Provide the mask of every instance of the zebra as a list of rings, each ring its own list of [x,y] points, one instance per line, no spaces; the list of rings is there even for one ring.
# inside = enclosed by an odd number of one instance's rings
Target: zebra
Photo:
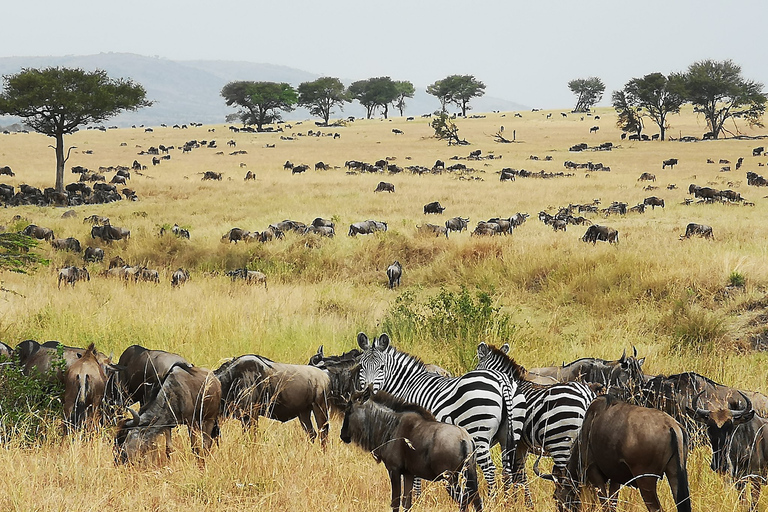
[[[511,456],[520,437],[525,410],[524,397],[516,392],[516,385],[497,372],[490,370],[476,370],[459,377],[445,377],[427,371],[423,362],[418,358],[395,349],[385,332],[371,342],[363,332],[357,335],[358,344],[363,352],[359,357],[358,388],[371,386],[374,393],[382,390],[423,407],[433,413],[438,420],[464,427],[472,437],[477,451],[477,459],[490,489],[495,487],[495,468],[489,452],[492,443],[499,442],[502,453],[502,472],[505,484],[511,475]]]
[[[504,344],[500,349],[480,342],[477,350],[478,360],[477,369],[494,370],[505,375],[511,382],[517,385],[517,392],[524,395],[527,408],[523,425],[521,442],[517,444],[512,471],[514,483],[523,485],[527,505],[533,506],[525,474],[525,458],[529,450],[550,455],[554,462],[553,474],[558,475],[564,474],[570,455],[572,442],[578,435],[587,409],[595,397],[595,393],[583,382],[570,382],[550,384],[537,384],[526,379],[527,371],[508,356],[509,344]]]

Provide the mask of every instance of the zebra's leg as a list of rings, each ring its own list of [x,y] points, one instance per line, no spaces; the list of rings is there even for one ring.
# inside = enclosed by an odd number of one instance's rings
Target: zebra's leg
[[[512,482],[516,485],[522,487],[524,493],[525,505],[529,508],[533,508],[533,502],[531,492],[527,480],[527,476],[525,470],[525,463],[528,452],[528,448],[523,442],[518,442],[514,456],[512,468]]]
[[[475,442],[477,457],[477,463],[481,468],[488,485],[489,492],[493,493],[495,489],[495,467],[490,457],[488,440],[475,438]]]
[[[414,497],[417,498],[420,496],[421,492],[421,483],[422,479],[419,477],[414,477],[413,484],[413,489]]]

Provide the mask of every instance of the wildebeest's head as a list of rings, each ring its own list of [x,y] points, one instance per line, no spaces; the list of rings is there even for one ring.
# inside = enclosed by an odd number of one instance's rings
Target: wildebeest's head
[[[751,420],[755,414],[751,401],[744,393],[739,392],[745,401],[747,406],[740,410],[731,409],[727,407],[714,410],[705,409],[698,406],[699,399],[704,390],[696,395],[691,408],[687,408],[687,413],[697,421],[706,425],[713,453],[711,467],[715,472],[727,474],[731,473],[733,468],[729,466],[728,445],[736,427]]]

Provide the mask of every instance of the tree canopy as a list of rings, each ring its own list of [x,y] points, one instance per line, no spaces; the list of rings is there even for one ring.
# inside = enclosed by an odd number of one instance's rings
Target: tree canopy
[[[322,118],[327,125],[330,117],[333,112],[334,107],[339,107],[342,111],[344,103],[349,101],[344,86],[338,78],[326,77],[322,77],[314,81],[301,83],[297,88],[299,105],[307,108],[311,114]]]
[[[5,83],[0,99],[0,113],[25,118],[25,123],[37,131],[56,139],[56,190],[61,193],[64,189],[64,169],[65,161],[63,136],[77,131],[81,125],[103,121],[125,110],[133,111],[152,104],[146,97],[146,91],[142,86],[127,79],[111,79],[103,69],[90,72],[79,69],[50,67],[42,69],[23,69],[20,73],[4,76]]]
[[[659,72],[646,75],[641,78],[634,78],[625,84],[621,94],[614,93],[613,98],[614,107],[619,113],[619,126],[628,131],[634,131],[639,134],[640,130],[636,129],[638,121],[632,119],[625,113],[623,117],[621,111],[630,107],[638,117],[648,117],[659,127],[661,140],[665,140],[666,130],[668,129],[667,116],[671,114],[679,113],[681,105],[686,102],[682,82],[678,75],[671,75],[669,78]],[[626,120],[627,129],[621,125]]]
[[[631,103],[625,90],[613,91],[612,98],[612,103],[618,115],[617,120],[617,126],[625,132],[633,132],[640,136],[643,128],[642,116],[639,107]]]
[[[573,93],[577,95],[577,102],[573,112],[588,112],[590,108],[601,100],[605,89],[605,85],[599,77],[588,77],[590,78],[575,79],[568,82],[568,87]]]
[[[9,232],[11,233],[0,233],[0,270],[8,270],[20,273],[26,273],[26,269],[41,264],[46,264],[49,262],[42,258],[36,253],[30,250],[38,246],[38,241],[32,238],[22,234]]]
[[[762,126],[761,118],[765,110],[766,96],[763,92],[763,83],[745,79],[741,74],[741,67],[730,60],[721,61],[706,60],[693,63],[679,78],[684,82],[685,98],[694,105],[694,111],[704,115],[713,138],[718,138],[724,130],[726,120],[742,118],[751,126]]]
[[[409,98],[413,98],[415,93],[415,89],[413,85],[410,81],[396,81],[395,84],[397,92],[397,96],[395,102],[395,106],[399,111],[402,117],[404,112],[405,106],[405,100]]]
[[[462,110],[462,115],[466,117],[466,112],[470,109],[469,102],[474,98],[483,96],[485,93],[485,84],[477,79],[472,75],[451,75],[428,86],[426,92],[431,95],[435,96],[441,101],[441,109],[444,113],[448,104],[454,104]]]
[[[225,99],[227,106],[237,105],[242,108],[239,112],[242,122],[247,125],[256,125],[258,131],[262,131],[264,125],[278,122],[282,119],[280,111],[292,111],[298,102],[298,96],[296,90],[290,85],[286,83],[246,81],[234,81],[225,85],[222,89],[221,94]]]
[[[395,102],[399,95],[398,89],[396,83],[390,77],[386,76],[357,81],[351,84],[348,89],[349,97],[356,100],[366,108],[367,118],[371,118],[378,108],[381,108],[385,119],[388,117],[388,111],[389,105]]]

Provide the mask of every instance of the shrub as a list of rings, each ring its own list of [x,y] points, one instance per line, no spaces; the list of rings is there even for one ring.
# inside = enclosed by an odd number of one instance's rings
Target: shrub
[[[745,276],[741,273],[735,270],[730,273],[729,278],[729,285],[733,287],[744,287],[746,282]]]

